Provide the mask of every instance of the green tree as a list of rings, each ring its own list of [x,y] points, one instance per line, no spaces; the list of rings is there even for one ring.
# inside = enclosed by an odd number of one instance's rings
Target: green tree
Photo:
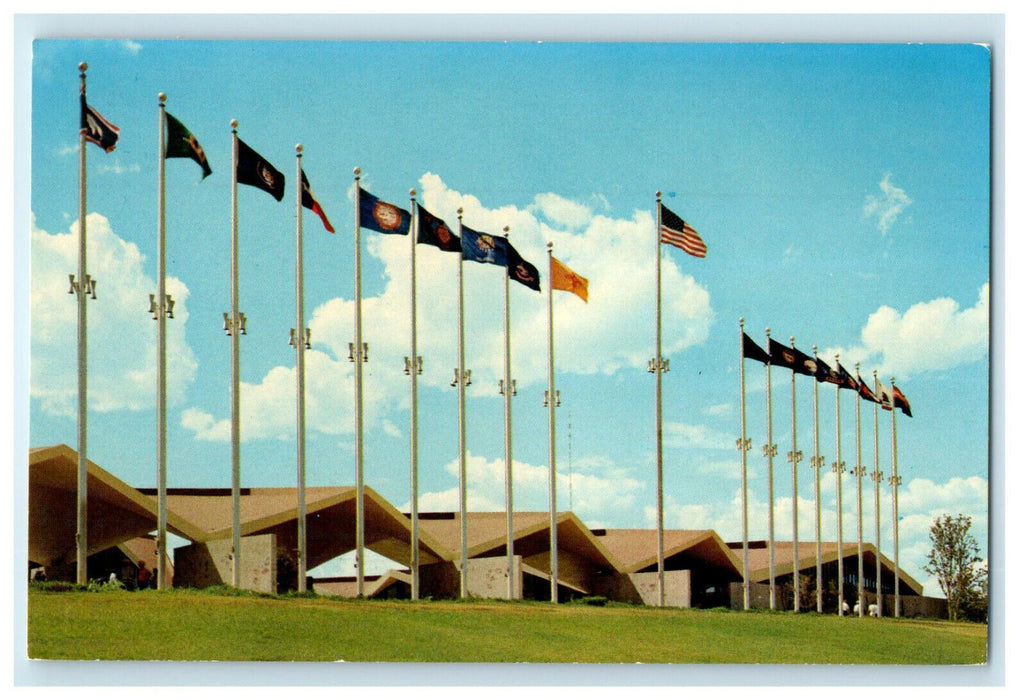
[[[987,568],[980,565],[982,561],[979,555],[980,548],[975,538],[969,533],[972,523],[972,517],[960,514],[954,517],[945,514],[935,520],[930,532],[932,548],[928,556],[928,563],[924,568],[927,573],[935,576],[948,602],[949,620],[957,620],[967,612],[979,607],[981,599],[986,606]]]

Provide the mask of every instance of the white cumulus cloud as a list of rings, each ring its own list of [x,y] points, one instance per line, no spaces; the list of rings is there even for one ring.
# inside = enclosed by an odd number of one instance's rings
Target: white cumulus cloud
[[[644,497],[645,483],[624,474],[622,470],[612,468],[573,474],[573,512],[586,522],[602,525],[628,526],[630,515]],[[505,463],[502,459],[490,460],[477,455],[467,454],[467,493],[468,509],[472,511],[493,512],[505,510]],[[514,507],[515,511],[548,511],[548,465],[539,466],[513,460]],[[419,499],[420,511],[456,511],[459,507],[458,484],[446,490],[422,493]],[[571,487],[569,474],[557,473],[558,509],[569,509],[568,496]],[[455,482],[458,477],[458,460],[453,460],[444,467]],[[410,503],[405,503],[400,509],[408,511]]]
[[[548,270],[546,242],[553,242],[555,256],[590,281],[588,304],[566,292],[555,292],[556,366],[560,373],[611,374],[624,368],[644,369],[651,352],[647,339],[634,332],[634,320],[648,315],[655,294],[650,245],[654,222],[651,213],[638,211],[628,220],[590,214],[591,208],[549,193],[524,210],[511,205],[489,210],[474,197],[448,188],[439,176],[427,172],[420,181],[424,207],[457,229],[457,209],[463,207],[465,224],[478,231],[500,233],[509,225],[511,241],[523,257],[537,265],[546,285]],[[385,288],[379,295],[363,298],[363,337],[370,347],[364,405],[368,425],[378,425],[388,412],[407,405],[408,381],[399,370],[409,352],[410,249],[406,237],[366,235],[366,253],[382,262]],[[353,422],[345,401],[339,411],[337,396],[352,396],[352,365],[348,360],[348,345],[353,336],[354,300],[336,297],[315,308],[310,323],[315,358],[308,362],[308,376],[319,376],[316,384],[308,383],[307,428],[329,433],[352,432]],[[455,367],[457,355],[457,256],[423,244],[417,247],[418,350],[424,361],[423,385],[446,389],[453,374],[437,368]],[[493,395],[503,372],[503,268],[471,262],[464,262],[464,317],[466,365],[472,372],[471,394]],[[667,356],[706,341],[713,318],[709,292],[678,267],[672,255],[663,260],[664,318],[663,349]],[[520,388],[547,381],[547,296],[510,282],[512,374]],[[294,408],[273,386],[294,372],[294,368],[276,367],[257,385],[243,385],[243,404],[253,417],[245,419],[243,438],[288,437]],[[215,418],[189,414],[189,426],[211,439],[220,434]],[[544,222],[535,214],[544,210]]]
[[[117,237],[106,218],[96,213],[87,216],[87,273],[96,281],[97,300],[87,300],[88,338],[89,408],[103,412],[125,409],[138,410],[156,405],[156,323],[147,311],[150,294],[156,293],[156,280],[145,273],[146,259],[135,244]],[[30,394],[48,414],[72,416],[77,407],[77,297],[68,294],[69,274],[78,272],[78,222],[73,223],[70,232],[52,234],[36,227],[34,217],[31,226],[31,355]],[[197,361],[185,338],[189,291],[179,279],[167,278],[167,291],[175,301],[174,319],[167,322],[167,373],[169,406],[181,403],[187,386],[195,379]]]
[[[830,357],[837,351],[846,363],[855,361],[877,368],[884,376],[892,374],[906,377],[923,372],[947,369],[987,358],[990,332],[989,319],[989,282],[981,287],[975,306],[961,310],[956,300],[945,297],[915,304],[902,313],[888,306],[882,306],[869,317],[861,332],[861,345],[846,349],[828,349],[824,356]]]

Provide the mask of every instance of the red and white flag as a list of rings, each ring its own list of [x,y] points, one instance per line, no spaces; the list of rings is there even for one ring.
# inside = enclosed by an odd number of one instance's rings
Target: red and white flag
[[[707,246],[694,228],[670,210],[660,203],[661,215],[661,242],[670,244],[683,250],[693,256],[701,258],[705,257],[707,252]]]

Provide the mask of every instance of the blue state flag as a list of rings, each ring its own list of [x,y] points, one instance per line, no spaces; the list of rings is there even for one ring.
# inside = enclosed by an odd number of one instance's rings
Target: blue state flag
[[[464,259],[482,263],[488,263],[506,267],[509,260],[509,246],[508,239],[504,237],[478,232],[463,225],[462,230],[462,255]]]
[[[360,226],[372,230],[387,234],[408,235],[410,228],[411,216],[409,212],[393,204],[381,200],[360,187],[358,192],[360,207]]]

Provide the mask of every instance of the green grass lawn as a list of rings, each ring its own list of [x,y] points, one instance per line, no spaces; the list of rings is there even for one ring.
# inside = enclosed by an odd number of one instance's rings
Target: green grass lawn
[[[31,587],[28,594],[28,657],[42,659],[286,661],[503,662],[869,664],[985,664],[988,632],[985,625],[947,621],[841,618],[833,615],[664,609],[618,605],[604,607],[527,602],[453,601],[369,601],[306,597],[273,597],[187,590],[130,592],[49,591]]]

